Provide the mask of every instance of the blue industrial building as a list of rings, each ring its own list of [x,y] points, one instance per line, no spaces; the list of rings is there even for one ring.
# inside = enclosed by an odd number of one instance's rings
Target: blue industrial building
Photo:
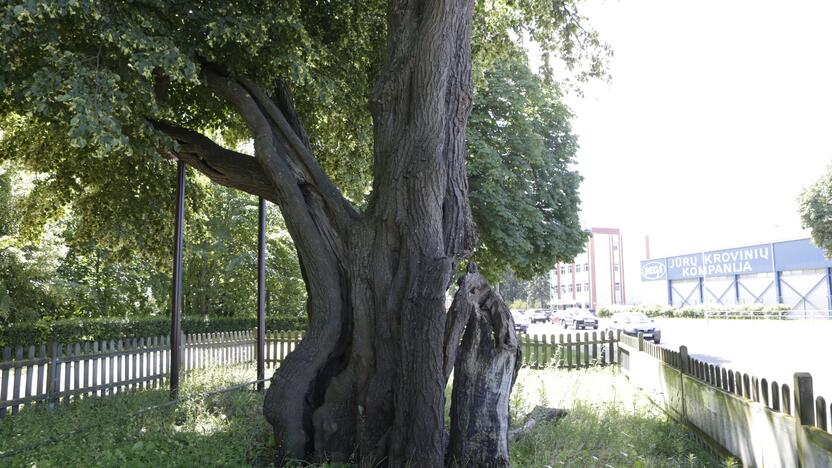
[[[806,314],[828,316],[832,314],[832,260],[827,259],[823,251],[817,247],[808,239],[798,239],[652,259],[641,261],[642,302],[665,303],[678,307],[706,304],[715,305],[758,304],[784,304],[789,306],[796,315]]]

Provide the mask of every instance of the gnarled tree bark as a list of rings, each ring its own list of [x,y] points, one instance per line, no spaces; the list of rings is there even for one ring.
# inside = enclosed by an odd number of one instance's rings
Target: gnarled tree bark
[[[288,89],[279,83],[271,96],[250,79],[226,76],[220,66],[205,64],[206,84],[240,114],[254,137],[255,158],[232,153],[195,134],[164,123],[155,125],[180,143],[178,157],[220,183],[261,196],[278,204],[296,246],[307,289],[309,325],[304,339],[274,373],[263,410],[274,431],[280,459],[357,459],[362,466],[444,466],[448,444],[444,425],[445,387],[465,321],[450,325],[444,302],[458,259],[466,257],[474,247],[476,235],[468,204],[465,162],[465,126],[472,102],[470,40],[473,0],[389,0],[388,39],[380,75],[370,97],[374,136],[374,183],[366,210],[357,212],[332,183],[316,161]]]
[[[515,334],[513,318],[501,297],[493,291],[486,281],[478,272],[475,264],[469,264],[468,274],[461,278],[449,315],[467,321],[461,345],[455,360],[451,412],[451,422],[448,461],[451,466],[510,467],[509,448],[509,397],[522,361],[520,348]]]

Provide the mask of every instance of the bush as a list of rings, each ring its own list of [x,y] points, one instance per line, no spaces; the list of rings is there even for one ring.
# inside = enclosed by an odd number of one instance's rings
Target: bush
[[[8,326],[0,329],[0,346],[26,346],[52,342],[71,343],[92,340],[147,337],[170,335],[170,317],[139,317],[134,318],[65,319],[57,320],[40,320],[36,322]],[[248,330],[256,328],[256,318],[216,317],[183,317],[181,323],[184,334]],[[306,317],[273,316],[266,319],[267,329],[275,331],[302,330],[306,328]]]
[[[706,311],[709,318],[726,318],[730,319],[753,318],[761,318],[772,315],[777,316],[786,314],[791,310],[789,306],[781,304],[771,305],[754,304],[750,305],[700,305],[677,308],[667,305],[651,305],[615,305],[598,308],[597,313],[599,317],[608,317],[617,312],[639,312],[651,317],[682,318],[704,318]]]

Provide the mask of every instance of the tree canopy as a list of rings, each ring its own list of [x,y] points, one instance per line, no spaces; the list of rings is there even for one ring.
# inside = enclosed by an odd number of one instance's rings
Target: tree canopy
[[[293,242],[306,291],[307,334],[275,371],[264,400],[263,414],[274,429],[278,465],[289,459],[355,461],[367,466],[508,465],[508,394],[516,376],[517,343],[508,309],[470,262],[449,311],[445,299],[459,263],[477,251],[497,271],[511,267],[528,276],[578,251],[584,238],[576,218],[578,177],[570,167],[576,144],[553,82],[553,56],[578,79],[600,75],[607,50],[583,25],[574,0],[469,0],[311,1],[307,0],[167,1],[32,0],[7,3],[0,11],[0,117],[4,121],[3,154],[41,176],[30,209],[43,222],[69,209],[78,214],[70,239],[92,251],[112,248],[115,257],[154,251],[147,241],[166,237],[170,222],[163,198],[170,192],[172,172],[157,155],[187,164],[212,181],[277,204]],[[530,39],[540,44],[544,60],[542,79],[534,78],[517,43]],[[247,207],[231,198],[212,200],[204,186],[190,195],[195,213],[206,203],[240,214]],[[457,384],[452,395],[450,435],[445,436],[445,392],[451,371]],[[468,120],[476,96],[483,105],[471,138],[465,139]],[[468,187],[479,189],[479,220],[474,218]],[[470,139],[473,167],[470,183],[466,166],[466,146]],[[234,230],[242,218],[227,216],[220,220]],[[506,202],[518,211],[524,222],[509,215]],[[483,244],[478,244],[475,221],[481,224]],[[231,249],[229,263],[240,257]]]
[[[530,280],[523,280],[516,277],[509,271],[500,284],[500,294],[509,306],[516,309],[539,308],[547,308],[552,307],[552,288],[549,273],[541,275]]]
[[[832,258],[832,166],[829,166],[825,174],[810,186],[804,190],[800,198],[800,215],[803,226],[810,229],[813,241],[818,246],[826,251],[828,257]]]
[[[243,1],[239,2],[111,2],[63,0],[7,3],[0,11],[0,129],[0,160],[14,161],[32,173],[44,174],[26,201],[21,235],[31,240],[70,206],[76,220],[73,239],[105,245],[115,261],[141,255],[165,269],[172,221],[168,207],[174,174],[158,152],[176,145],[153,123],[163,121],[206,134],[233,147],[249,138],[242,120],[205,86],[204,70],[207,64],[222,64],[224,74],[251,78],[268,90],[285,85],[293,90],[294,104],[307,129],[311,145],[322,167],[349,199],[361,207],[370,191],[373,137],[367,99],[377,74],[386,27],[384,2]],[[583,23],[574,1],[477,2],[473,28],[475,103],[468,131],[472,208],[481,235],[476,258],[493,279],[510,269],[527,278],[578,252],[584,240],[577,217],[579,176],[569,168],[577,146],[569,126],[569,112],[560,101],[558,85],[551,80],[551,62],[557,58],[572,72],[559,82],[603,76],[608,49]],[[517,38],[537,41],[543,51],[545,79],[530,70]],[[188,191],[188,209],[199,211],[208,195],[204,184],[197,184]]]
[[[534,74],[521,56],[495,63],[484,75],[484,82],[475,91],[474,104],[468,127],[468,165],[472,213],[479,227],[480,240],[475,258],[495,278],[511,269],[520,277],[530,279],[551,269],[555,263],[570,260],[582,250],[588,236],[580,227],[578,186],[581,179],[572,167],[577,146],[576,138],[571,132],[569,111],[562,103],[556,87]]]
[[[80,226],[85,218],[76,217],[73,203],[53,222],[41,227],[43,232],[33,240],[31,234],[21,233],[21,227],[26,225],[24,213],[31,202],[32,180],[23,172],[7,167],[0,171],[0,312],[0,324],[24,323],[44,319],[104,317],[139,317],[165,314],[170,300],[170,238],[135,237],[149,247],[126,257],[119,256],[117,246],[95,241],[95,237],[118,236],[118,231],[110,233],[108,226]],[[184,259],[184,309],[187,315],[250,317],[255,315],[255,282],[257,201],[251,196],[193,177],[188,186],[203,193],[199,211],[192,210],[188,213]],[[305,294],[295,252],[276,207],[269,207],[267,232],[267,314],[297,316],[303,314]],[[124,229],[140,230],[140,226],[122,225]]]

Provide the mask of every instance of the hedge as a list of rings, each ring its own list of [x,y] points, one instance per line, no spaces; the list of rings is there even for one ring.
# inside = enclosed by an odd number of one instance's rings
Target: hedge
[[[170,331],[170,317],[137,317],[132,318],[65,319],[59,320],[42,320],[33,323],[19,324],[0,328],[0,347],[9,346],[27,346],[50,342],[69,343],[103,339],[135,338],[168,335]],[[181,322],[184,334],[247,330],[256,328],[256,318],[217,317],[183,317]],[[274,316],[266,319],[268,330],[282,331],[293,330],[302,330],[306,328],[306,317]]]
[[[776,305],[723,305],[717,306],[711,305],[701,306],[703,305],[678,308],[667,305],[618,305],[598,308],[598,317],[608,317],[617,312],[639,312],[651,317],[684,318],[704,318],[707,311],[708,318],[725,318],[732,319],[755,318],[762,318],[766,316],[775,316],[786,315],[792,310],[789,306],[780,304]]]

